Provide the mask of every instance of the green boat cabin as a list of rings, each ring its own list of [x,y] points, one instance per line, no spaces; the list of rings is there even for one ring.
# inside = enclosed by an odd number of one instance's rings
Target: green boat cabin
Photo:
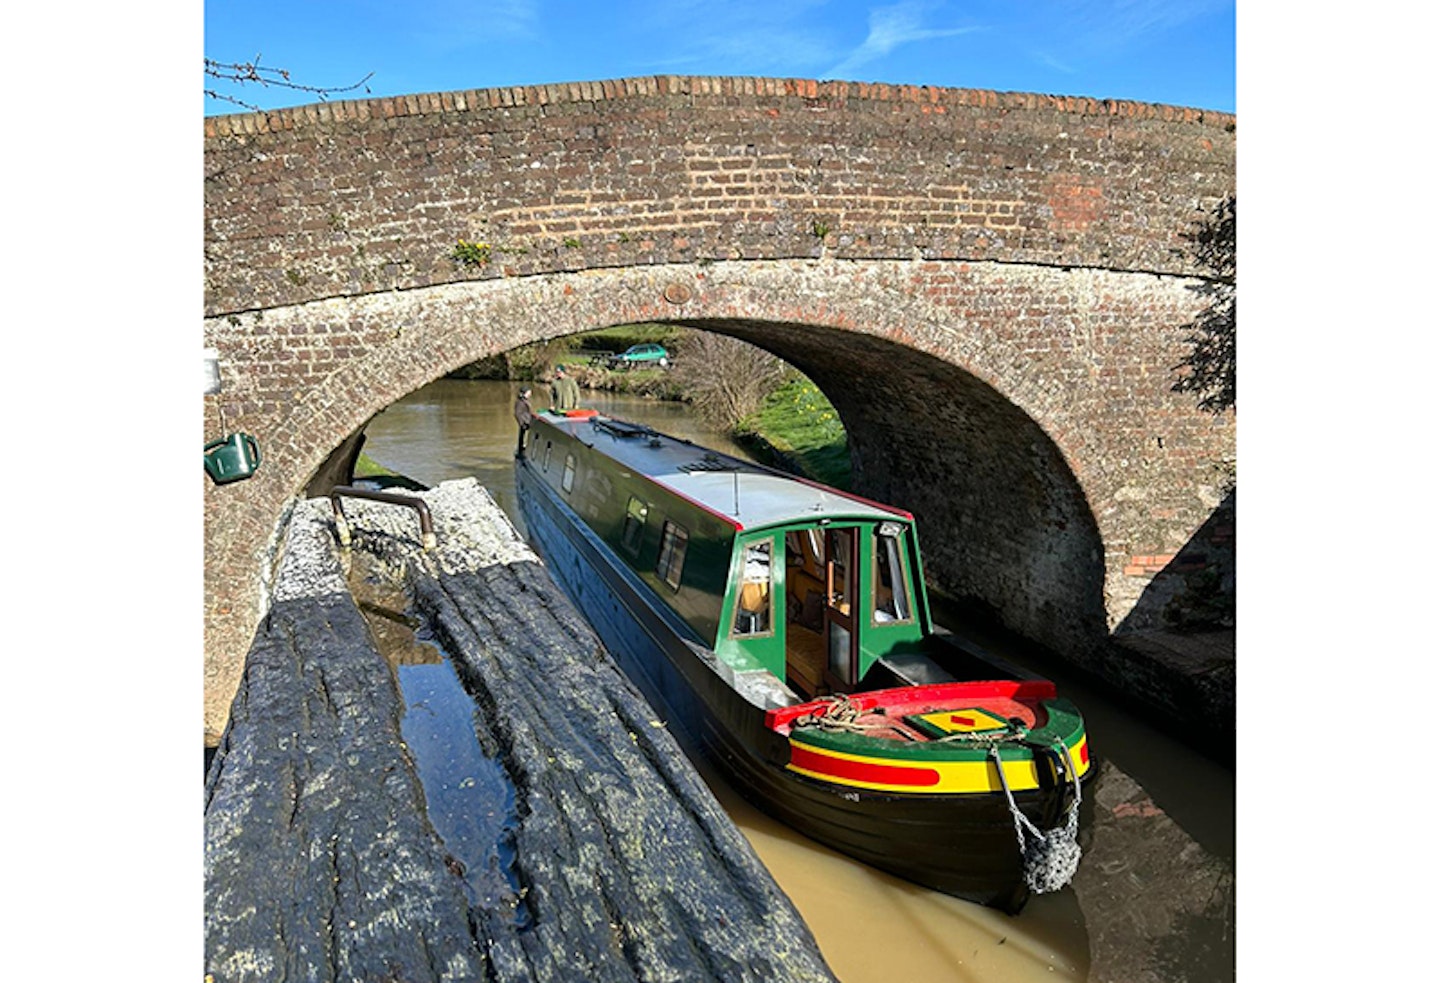
[[[881,658],[923,652],[931,627],[914,524],[908,513],[665,436],[648,428],[584,412],[569,417],[546,410],[537,416],[527,442],[526,457],[561,498],[694,632],[694,638],[737,672],[764,668],[804,698],[867,689],[866,679]]]

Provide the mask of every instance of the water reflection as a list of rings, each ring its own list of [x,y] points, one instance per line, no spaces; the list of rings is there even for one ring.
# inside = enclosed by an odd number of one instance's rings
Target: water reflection
[[[894,979],[1027,982],[1084,981],[1089,971],[1088,937],[1072,891],[1036,897],[1015,917],[915,886],[829,850],[760,812],[702,766],[701,774],[810,926],[834,972],[847,983]],[[516,428],[511,412],[517,385],[503,382],[440,380],[417,391],[381,414],[368,426],[365,450],[375,461],[428,485],[475,475],[523,532],[514,490],[513,455]],[[585,392],[581,404],[743,457],[749,456],[722,435],[705,431],[685,406],[622,396]]]
[[[476,730],[487,725],[478,715],[476,702],[464,688],[448,655],[414,630],[414,622],[399,610],[406,602],[403,592],[389,586],[387,578],[369,572],[363,554],[351,572],[350,585],[380,650],[393,669],[402,700],[401,734],[412,760],[424,794],[428,818],[444,844],[449,863],[461,879],[471,906],[491,912],[514,908],[517,927],[529,927],[529,908],[517,903],[522,894],[515,872],[514,832],[517,822],[515,789],[502,763],[483,749]]]
[[[513,867],[513,849],[507,849],[510,829],[514,826],[515,793],[501,764],[481,753],[474,731],[474,702],[463,689],[448,659],[437,664],[402,666],[397,674],[406,708],[401,735],[409,748],[424,789],[428,815],[451,855],[464,866],[463,878],[472,904],[492,911],[519,894],[519,884],[506,874]]]

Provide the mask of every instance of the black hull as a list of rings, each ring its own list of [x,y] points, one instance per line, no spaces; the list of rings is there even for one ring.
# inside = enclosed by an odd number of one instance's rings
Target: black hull
[[[1013,913],[1029,899],[1021,874],[1019,847],[1013,818],[1001,793],[953,795],[902,795],[827,785],[788,770],[789,742],[764,726],[764,711],[748,702],[713,668],[706,649],[687,638],[688,630],[608,549],[522,461],[517,463],[517,491],[527,527],[550,572],[580,609],[624,671],[668,722],[683,729],[693,751],[702,754],[738,793],[768,813],[812,839],[874,867],[934,890]],[[1068,788],[1054,786],[1015,794],[1017,804],[1034,824],[1047,829],[1063,821]]]

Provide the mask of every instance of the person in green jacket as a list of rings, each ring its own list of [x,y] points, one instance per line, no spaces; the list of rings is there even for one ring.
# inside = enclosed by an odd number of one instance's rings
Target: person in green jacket
[[[552,388],[553,397],[552,404],[554,409],[560,412],[578,408],[579,402],[579,387],[575,380],[567,374],[563,366],[557,366],[555,370],[555,378]]]

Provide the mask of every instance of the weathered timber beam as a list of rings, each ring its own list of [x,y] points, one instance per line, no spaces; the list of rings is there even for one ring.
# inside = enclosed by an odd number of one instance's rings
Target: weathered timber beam
[[[464,979],[473,960],[494,980],[833,980],[806,925],[690,766],[666,729],[608,656],[483,489],[470,481],[447,483],[423,496],[434,517],[439,549],[423,551],[411,516],[365,502],[353,502],[354,550],[371,552],[404,576],[416,610],[449,654],[466,688],[474,696],[477,739],[500,760],[516,790],[515,867],[528,917],[517,920],[511,906],[469,908],[453,873],[441,914],[412,907],[400,918],[429,960],[431,976],[407,967],[400,979]],[[357,734],[337,726],[357,711],[344,700],[288,697],[277,705],[268,738],[252,729],[256,688],[249,665],[229,735],[207,783],[207,846],[232,823],[210,813],[226,783],[227,761],[255,753],[240,741],[284,743],[297,713],[309,728],[342,741],[342,748],[316,749],[318,758],[354,759]],[[318,671],[306,662],[316,621],[348,625],[355,605],[322,604],[302,623],[279,606],[287,573],[281,569],[276,603],[249,656],[259,671],[279,648],[296,668],[269,688],[295,683],[301,692]],[[207,899],[223,910],[207,912],[207,955],[236,952],[234,922],[264,919],[231,913],[236,901],[271,912],[287,907],[286,884],[212,886],[207,880]],[[359,716],[383,717],[369,746],[378,762],[401,758],[395,690],[373,648],[361,659],[357,647],[332,645],[314,650],[320,656],[361,660],[372,667],[368,688],[386,693]],[[277,923],[287,949],[322,954],[316,939],[347,935],[347,925],[314,917]],[[308,855],[323,846],[294,833],[282,807],[288,796],[270,791],[269,823],[284,831],[262,845],[280,854]],[[407,851],[404,876],[443,877],[445,853],[433,831]],[[324,541],[324,503],[308,502],[296,510],[286,562],[302,527],[310,543]],[[231,859],[207,865],[208,878],[243,879],[261,859]],[[424,799],[407,764],[404,781],[415,820],[425,827]],[[337,979],[318,962],[294,978]],[[361,870],[355,876],[383,875],[385,890],[400,891],[389,870]],[[474,937],[457,942],[452,925],[467,920]],[[339,825],[357,807],[341,799]],[[315,718],[334,712],[338,721],[317,726]],[[276,865],[290,871],[296,861],[281,855]],[[345,941],[354,949],[369,945],[369,938]]]
[[[219,981],[472,980],[484,978],[484,956],[475,948],[460,882],[446,868],[443,848],[425,815],[423,794],[400,739],[401,709],[391,671],[374,647],[368,627],[348,592],[322,511],[300,507],[292,520],[271,607],[254,640],[224,738],[207,776],[205,815],[206,971]]]

